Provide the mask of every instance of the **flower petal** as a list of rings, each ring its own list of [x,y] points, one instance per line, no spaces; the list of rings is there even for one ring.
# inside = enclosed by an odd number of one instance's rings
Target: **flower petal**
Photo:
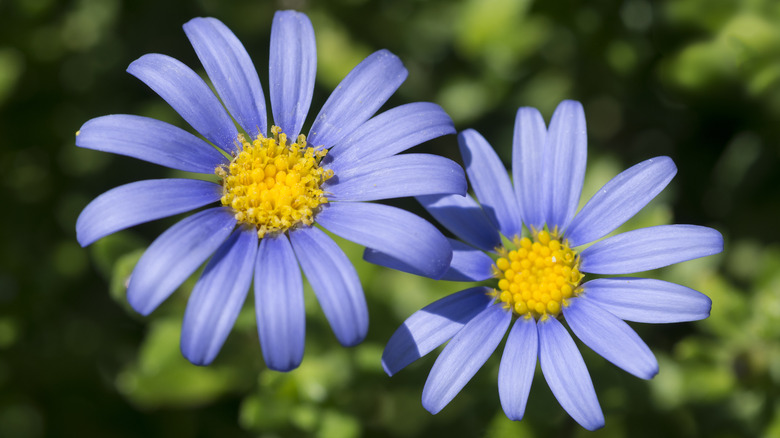
[[[259,77],[250,57],[242,44],[232,31],[219,20],[209,17],[197,17],[184,24],[183,28],[220,98],[232,116],[245,131],[253,137],[266,133],[267,125],[265,99]]]
[[[368,57],[355,67],[341,82],[333,92],[321,109],[311,128],[308,142],[312,145],[326,149],[337,143],[367,120],[378,110],[406,79],[408,73],[398,57],[386,50],[379,50]]]
[[[453,249],[453,257],[449,269],[440,280],[453,281],[483,281],[493,277],[493,272],[492,267],[494,262],[488,255],[481,251],[454,239],[448,239]]]
[[[77,239],[81,246],[86,246],[103,237],[132,226],[196,209],[219,200],[222,195],[222,188],[217,184],[206,181],[186,179],[161,179],[134,182],[114,188],[97,197],[85,207],[79,216],[76,225]]]
[[[401,209],[385,205],[365,203],[337,202],[325,204],[316,217],[316,221],[325,228],[335,234],[357,243],[383,252],[407,265],[416,266],[423,275],[433,278],[439,278],[448,270],[452,255],[452,250],[446,238],[432,225],[420,217]]]
[[[308,280],[311,285],[336,337],[343,346],[356,346],[365,338],[368,328],[368,311],[363,291],[356,270],[348,258],[335,242],[322,231],[314,227],[306,227],[290,232],[290,239],[295,253]]]
[[[231,210],[224,207],[217,207],[197,213],[182,220],[161,234],[147,249],[136,265],[130,279],[127,292],[127,298],[131,306],[142,315],[147,315],[161,303],[193,273],[227,238],[235,226],[236,221]]]
[[[537,362],[538,340],[538,334],[535,319],[522,317],[517,319],[509,334],[499,368],[498,381],[499,394],[502,407],[509,420],[517,421],[523,418]]]
[[[213,174],[217,166],[229,163],[225,156],[216,149],[198,137],[172,125],[155,119],[132,115],[108,115],[89,120],[81,128],[77,134],[76,145],[80,147],[127,156],[175,169],[198,173]]]
[[[302,278],[295,255],[288,239],[283,233],[275,236],[266,236],[260,242],[256,260],[254,282],[257,325],[263,355],[267,368],[278,371],[288,371],[300,366],[304,352],[305,330],[305,315]]]
[[[299,134],[310,107],[316,74],[317,58],[314,30],[308,17],[304,13],[288,10],[276,12],[272,23],[269,63],[270,96],[275,124],[281,127],[283,132],[293,139]]]
[[[399,106],[386,111],[372,118],[361,125],[330,150],[326,159],[333,161],[329,166],[337,172],[344,167],[366,160],[374,160],[391,156],[434,138],[447,134],[452,134],[456,132],[452,120],[439,105],[427,102],[416,102]]]
[[[481,312],[468,322],[450,341],[439,356],[433,366],[423,389],[422,400],[423,407],[433,414],[438,413],[454,398],[483,365],[494,351],[502,339],[512,319],[512,313],[504,309],[502,303],[496,303]]]
[[[440,279],[448,281],[482,281],[493,277],[493,270],[492,272],[493,261],[489,256],[480,250],[475,249],[457,240],[452,239],[448,239],[453,251],[453,256],[450,267]],[[374,264],[409,273],[424,276],[416,267],[407,265],[379,251],[373,249],[367,248],[364,253],[364,260]]]
[[[449,295],[426,306],[413,314],[397,329],[388,342],[382,356],[382,364],[387,374],[391,376],[453,337],[461,328],[493,302],[492,296],[488,295],[491,289],[486,287],[474,287]]]
[[[543,169],[547,131],[544,120],[536,108],[522,107],[518,109],[515,121],[512,160],[512,165],[514,188],[519,204],[523,222],[526,226],[541,230],[545,222],[545,209],[542,201]]]
[[[370,248],[366,248],[363,255],[364,260],[370,263],[396,270],[417,275],[424,276],[421,271],[420,271],[413,266],[410,266],[380,251]],[[453,252],[453,260],[454,258],[454,250]]]
[[[421,204],[435,219],[456,236],[467,243],[486,251],[492,251],[501,244],[501,238],[496,228],[490,222],[482,209],[471,196],[449,195],[432,195],[428,196],[421,196],[416,198]]]
[[[545,159],[543,165],[543,173],[542,200],[547,200],[546,222],[550,230],[557,226],[560,231],[566,229],[574,214],[578,205],[581,194],[585,173],[587,157],[587,135],[584,111],[581,104],[577,101],[565,100],[558,105],[550,122],[545,149]]]
[[[573,340],[561,323],[555,318],[548,318],[538,323],[540,364],[545,378],[552,392],[560,404],[572,418],[585,428],[592,431],[604,426],[604,418],[589,374],[585,364]]]
[[[575,335],[594,351],[620,368],[640,378],[649,379],[656,375],[658,371],[658,364],[652,352],[631,327],[620,319],[589,300],[586,296],[569,299],[567,306],[563,306],[563,314]]]
[[[233,122],[214,94],[202,78],[181,62],[168,56],[159,54],[146,54],[131,63],[127,70],[131,74],[141,80],[161,97],[195,129],[211,142],[226,151],[230,152],[236,150],[236,142],[238,133]]]
[[[257,232],[253,229],[241,228],[234,231],[232,235],[222,244],[206,267],[201,277],[196,284],[189,299],[183,321],[181,340],[181,352],[192,363],[198,365],[209,365],[220,351],[237,318],[246,298],[251,282],[258,245]]]
[[[711,304],[710,298],[700,292],[678,284],[652,279],[632,278],[622,277],[620,278],[597,279],[587,282],[582,286],[588,299],[596,303],[602,308],[623,320],[647,323],[667,323],[693,321],[707,318],[710,314]]]
[[[650,270],[693,259],[719,253],[723,248],[723,239],[719,232],[711,228],[693,225],[662,225],[625,232],[600,241],[585,249],[581,254],[581,271],[596,274],[626,274]]]
[[[676,166],[669,157],[661,156],[641,162],[624,171],[608,182],[596,193],[573,219],[565,233],[572,247],[574,247],[594,241],[613,231],[637,213],[663,190],[676,174]]]
[[[522,229],[520,212],[507,171],[498,156],[487,141],[476,130],[468,129],[458,134],[458,142],[470,183],[483,210],[493,225],[507,237],[520,236]]]
[[[322,188],[328,192],[328,199],[335,201],[365,201],[412,196],[438,194],[466,194],[467,186],[462,168],[452,160],[439,156],[427,154],[403,154],[375,160],[342,170],[323,184]]]

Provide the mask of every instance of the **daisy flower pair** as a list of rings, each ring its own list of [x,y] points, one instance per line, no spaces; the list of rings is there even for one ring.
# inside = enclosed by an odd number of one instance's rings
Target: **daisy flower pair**
[[[305,14],[282,10],[273,17],[269,66],[269,88],[273,125],[269,127],[263,89],[251,59],[235,35],[215,18],[195,18],[183,26],[216,92],[216,96],[200,76],[177,59],[150,53],[133,62],[127,70],[159,94],[201,137],[161,121],[132,115],[109,115],[88,121],[77,134],[77,146],[134,157],[170,168],[209,175],[220,182],[176,178],[141,181],[120,186],[97,197],[82,212],[77,223],[77,239],[84,247],[106,235],[145,222],[198,209],[159,236],[139,260],[128,283],[128,301],[140,314],[149,314],[210,257],[189,299],[183,322],[181,349],[187,359],[202,366],[213,361],[223,344],[253,283],[260,345],[268,368],[283,371],[294,369],[302,361],[305,333],[302,269],[338,341],[347,347],[363,340],[369,323],[366,302],[355,269],[333,240],[315,225],[366,247],[367,261],[428,277],[467,281],[497,280],[496,287],[473,287],[438,301],[413,314],[391,338],[381,361],[390,375],[449,340],[434,366],[423,391],[423,405],[434,414],[443,408],[463,387],[489,357],[512,325],[499,372],[499,396],[509,419],[522,419],[537,359],[556,398],[575,420],[591,430],[604,422],[588,372],[562,321],[588,346],[623,369],[646,379],[658,372],[653,354],[623,320],[646,322],[690,321],[708,316],[709,298],[683,286],[647,279],[597,279],[582,283],[584,274],[620,274],[643,271],[721,251],[723,238],[711,228],[679,225],[656,227],[619,234],[580,249],[615,230],[661,191],[677,171],[669,157],[660,157],[638,164],[614,178],[575,216],[585,170],[586,144],[584,114],[578,102],[562,102],[547,129],[538,111],[521,107],[517,118],[513,162],[514,187],[496,154],[480,134],[468,129],[458,136],[467,173],[479,203],[469,196],[463,169],[451,160],[427,154],[399,153],[438,136],[455,133],[451,119],[433,103],[411,103],[374,115],[406,78],[407,72],[398,58],[384,49],[372,54],[350,72],[323,105],[306,135],[301,133],[312,99],[316,67],[314,32]],[[415,196],[441,224],[464,242],[446,238],[432,224],[406,211],[367,201]]]

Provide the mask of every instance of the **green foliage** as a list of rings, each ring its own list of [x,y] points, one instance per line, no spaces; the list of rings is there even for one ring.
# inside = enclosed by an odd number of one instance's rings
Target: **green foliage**
[[[252,383],[252,372],[238,366],[217,365],[209,367],[198,367],[191,364],[182,356],[178,348],[181,331],[181,318],[159,319],[151,326],[136,361],[130,364],[116,376],[117,389],[135,404],[149,408],[168,406],[181,406],[190,407],[202,405],[228,393],[244,391],[250,388]]]

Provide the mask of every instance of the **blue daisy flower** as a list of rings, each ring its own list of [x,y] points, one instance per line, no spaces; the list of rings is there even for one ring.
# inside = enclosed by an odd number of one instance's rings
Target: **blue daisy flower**
[[[454,255],[451,268],[442,279],[465,281],[499,280],[496,288],[475,287],[450,295],[429,305],[409,317],[390,339],[382,356],[383,367],[390,376],[449,340],[432,367],[423,391],[422,404],[435,415],[453,399],[491,355],[509,329],[499,369],[498,383],[500,402],[508,418],[519,421],[523,417],[537,361],[552,392],[570,416],[589,431],[604,426],[604,418],[585,363],[562,321],[589,347],[615,365],[638,377],[650,380],[659,370],[654,354],[625,321],[663,323],[699,320],[709,316],[711,301],[707,296],[689,288],[660,280],[623,277],[594,279],[583,283],[584,274],[631,274],[722,252],[723,238],[715,229],[691,225],[664,225],[629,231],[600,240],[636,214],[670,182],[677,170],[669,157],[651,158],[622,172],[601,188],[575,216],[586,168],[586,124],[581,104],[566,100],[558,106],[547,130],[539,112],[531,107],[518,109],[513,144],[513,186],[500,160],[486,140],[474,130],[463,131],[458,138],[467,173],[479,203],[469,196],[422,196],[417,199],[439,222],[465,243],[451,239]],[[368,261],[421,275],[426,274],[389,254],[368,250]],[[530,231],[530,236],[521,237],[524,223]]]
[[[128,301],[137,312],[147,316],[213,254],[188,300],[180,345],[183,355],[194,364],[210,364],[220,350],[246,298],[250,284],[254,283],[257,323],[263,356],[269,369],[284,371],[298,367],[303,357],[305,324],[301,268],[309,281],[339,343],[349,347],[364,340],[368,324],[367,306],[357,273],[342,250],[314,223],[348,240],[392,255],[436,278],[448,269],[452,253],[446,238],[424,219],[395,207],[365,202],[396,197],[466,192],[464,171],[454,161],[427,154],[397,154],[411,147],[441,135],[455,133],[451,119],[433,103],[411,103],[374,115],[406,78],[408,72],[397,57],[384,49],[371,54],[351,71],[329,97],[305,135],[300,134],[312,100],[316,66],[315,35],[307,15],[293,11],[279,11],[274,16],[271,35],[269,71],[273,127],[268,128],[264,93],[254,66],[240,40],[221,22],[213,18],[194,18],[183,27],[216,91],[216,96],[200,76],[176,59],[160,54],[147,54],[130,64],[128,70],[170,104],[204,139],[159,120],[131,115],[109,115],[87,121],[77,135],[76,146],[125,155],[175,169],[219,176],[220,182],[176,178],[140,181],[120,186],[97,197],[82,212],[76,225],[78,241],[83,247],[109,234],[141,223],[205,207],[169,228],[150,245],[134,268],[127,290]]]

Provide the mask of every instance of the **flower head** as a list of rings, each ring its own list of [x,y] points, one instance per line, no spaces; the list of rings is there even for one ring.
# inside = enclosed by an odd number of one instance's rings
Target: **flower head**
[[[520,421],[524,413],[538,358],[546,382],[563,408],[581,425],[590,430],[602,427],[604,420],[591,379],[579,351],[561,321],[565,320],[576,336],[604,358],[633,375],[650,380],[658,371],[657,361],[648,347],[625,321],[664,323],[698,320],[709,316],[711,299],[687,287],[658,280],[625,277],[584,280],[586,274],[630,274],[722,252],[723,239],[715,229],[691,225],[673,225],[649,227],[611,236],[582,249],[583,245],[602,239],[638,212],[670,182],[677,170],[669,157],[651,158],[622,172],[601,188],[575,216],[586,166],[586,133],[584,113],[579,102],[565,101],[558,106],[548,129],[537,109],[520,108],[517,114],[512,157],[514,187],[495,152],[481,135],[470,129],[459,134],[459,142],[469,179],[478,200],[456,195],[417,197],[427,211],[464,242],[450,239],[454,253],[452,266],[442,279],[473,281],[497,279],[496,288],[474,287],[451,295],[429,305],[412,315],[392,336],[383,354],[383,365],[390,376],[449,340],[430,372],[423,391],[423,407],[436,414],[453,399],[491,355],[509,329],[499,370],[498,383],[501,404],[508,418]],[[422,272],[381,251],[368,251],[367,260],[424,276]],[[523,223],[530,232],[523,236]]]
[[[77,221],[77,239],[84,247],[104,236],[141,223],[205,207],[171,227],[152,243],[135,267],[128,286],[128,300],[134,309],[146,316],[212,255],[187,304],[180,347],[184,355],[194,364],[208,364],[215,358],[233,325],[253,281],[259,337],[266,364],[277,371],[297,368],[303,356],[305,327],[301,268],[309,281],[338,340],[347,346],[359,343],[366,335],[368,320],[366,304],[356,271],[340,248],[314,223],[344,238],[387,253],[437,278],[447,270],[453,253],[445,238],[431,224],[412,214],[393,207],[363,202],[397,197],[466,192],[464,171],[450,159],[424,154],[397,154],[432,138],[455,132],[450,118],[434,103],[411,103],[374,115],[406,78],[407,71],[397,57],[384,49],[371,54],[348,74],[324,104],[306,136],[301,132],[313,95],[316,66],[314,30],[306,15],[293,11],[276,12],[272,27],[269,68],[270,100],[274,123],[269,129],[264,93],[254,66],[242,44],[224,24],[213,18],[194,18],[183,27],[218,95],[192,69],[166,55],[148,54],[131,63],[127,71],[144,82],[177,111],[203,138],[161,121],[132,115],[110,115],[87,121],[77,135],[77,146],[125,155],[172,168],[214,176],[220,183],[191,179],[145,180],[121,186],[100,195],[85,208]]]

